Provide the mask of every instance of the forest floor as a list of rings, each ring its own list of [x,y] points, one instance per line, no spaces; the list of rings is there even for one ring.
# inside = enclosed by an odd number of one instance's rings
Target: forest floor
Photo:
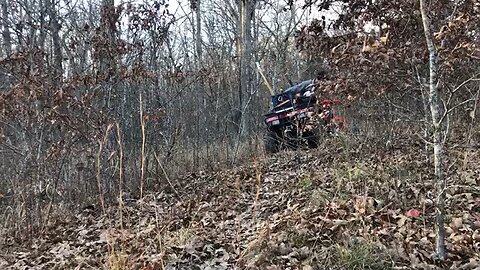
[[[249,161],[238,167],[212,172],[191,173],[171,180],[175,190],[166,185],[162,192],[146,194],[143,199],[125,201],[121,213],[118,206],[109,208],[103,215],[101,209],[86,208],[68,218],[56,219],[49,224],[47,233],[30,242],[18,243],[12,238],[2,239],[0,254],[0,269],[200,269],[413,269],[480,269],[480,165],[480,151],[448,144],[448,158],[445,164],[448,179],[446,220],[448,259],[442,263],[434,258],[434,188],[431,164],[426,161],[423,143],[410,139],[401,139],[389,150],[375,143],[355,142],[339,137],[329,139],[318,149],[306,151],[289,151]]]

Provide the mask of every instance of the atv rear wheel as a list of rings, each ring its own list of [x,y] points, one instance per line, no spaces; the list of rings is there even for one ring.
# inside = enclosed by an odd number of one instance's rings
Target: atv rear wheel
[[[310,131],[306,132],[305,132],[303,137],[306,139],[307,143],[309,149],[313,149],[318,147],[319,143],[319,141],[320,133],[318,128],[316,128]]]
[[[280,141],[277,134],[274,132],[269,131],[265,134],[264,138],[264,142],[265,150],[268,154],[272,154],[277,153],[280,149]]]

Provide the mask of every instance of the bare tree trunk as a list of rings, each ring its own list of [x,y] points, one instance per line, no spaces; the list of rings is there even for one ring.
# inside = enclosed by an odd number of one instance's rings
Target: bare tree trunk
[[[254,73],[253,69],[254,51],[254,41],[252,31],[252,25],[254,21],[255,12],[256,0],[246,0],[247,4],[246,5],[245,38],[245,76],[246,82],[245,80],[246,87],[245,91],[249,96],[250,99],[253,94],[254,84]],[[242,114],[242,119],[243,121],[241,126],[244,133],[248,135],[251,131],[251,125],[249,125],[249,113],[247,105],[243,106],[245,111]]]
[[[2,13],[2,20],[1,20],[3,28],[2,34],[3,40],[4,48],[6,55],[10,55],[12,51],[11,37],[8,22],[8,16],[9,14],[6,0],[0,0],[1,9]]]
[[[46,31],[46,24],[45,20],[46,10],[48,9],[49,3],[48,5],[48,0],[40,0],[39,4],[40,12],[39,17],[40,25],[38,42],[38,46],[42,49],[44,49],[46,36],[47,32]]]
[[[192,0],[191,7],[194,12],[195,19],[192,18],[192,30],[194,34],[195,43],[194,44],[194,68],[196,72],[196,77],[194,82],[195,94],[195,98],[197,102],[194,103],[195,109],[195,131],[196,135],[194,139],[194,146],[195,150],[194,161],[194,165],[196,168],[199,163],[199,158],[198,151],[201,146],[200,141],[201,134],[200,127],[200,106],[199,101],[202,100],[201,95],[201,74],[200,76],[201,62],[202,50],[201,46],[202,42],[201,33],[201,11],[200,7],[201,1],[199,0]],[[195,26],[193,21],[195,20]]]
[[[102,36],[105,40],[104,45],[105,45],[101,50],[99,69],[100,73],[106,72],[110,72],[113,67],[114,69],[115,62],[114,58],[113,51],[115,47],[116,39],[115,35],[116,29],[116,23],[118,18],[115,10],[114,1],[112,0],[102,0],[101,20]]]
[[[141,172],[140,181],[140,196],[141,200],[143,198],[144,184],[145,164],[145,146],[146,140],[145,125],[143,111],[143,106],[142,91],[143,90],[139,89],[139,107],[140,115],[141,135],[142,135],[141,140],[141,163],[140,174]]]
[[[100,26],[100,35],[103,40],[99,45],[98,49],[100,53],[99,54],[98,73],[102,79],[108,81],[104,89],[103,98],[103,107],[111,109],[112,82],[110,81],[116,66],[116,59],[115,55],[116,43],[116,24],[118,19],[113,0],[102,0]]]
[[[426,13],[424,0],[420,0],[420,8],[426,41],[429,52],[430,80],[429,85],[430,109],[432,117],[433,127],[433,136],[434,162],[436,181],[436,189],[437,193],[436,202],[436,253],[442,261],[446,258],[445,239],[445,229],[444,225],[445,215],[445,187],[446,185],[442,167],[443,149],[444,142],[442,138],[443,129],[442,124],[442,119],[440,116],[440,110],[437,83],[437,54],[431,33],[431,26],[430,21]]]
[[[201,11],[200,6],[201,0],[196,0],[195,8],[196,22],[196,39],[195,46],[196,52],[197,68],[201,67],[200,66],[202,55],[202,50],[201,43],[202,45],[201,30]]]
[[[58,88],[60,82],[63,75],[62,60],[62,55],[60,37],[59,32],[61,27],[59,21],[55,8],[55,4],[53,0],[50,0],[48,8],[49,8],[49,13],[51,22],[52,36],[54,56],[54,62],[53,83],[55,88]]]
[[[240,135],[244,133],[245,125],[245,115],[244,108],[246,103],[243,97],[246,93],[251,94],[253,78],[252,59],[253,40],[251,30],[252,22],[255,8],[256,0],[240,0],[239,3],[239,37],[237,46],[238,46],[237,50],[239,54],[239,72],[240,70],[239,79],[239,109],[240,113],[239,128]]]
[[[244,75],[244,56],[245,52],[244,43],[244,36],[245,28],[244,30],[245,22],[244,24],[245,18],[245,0],[238,0],[238,7],[239,13],[237,25],[236,49],[237,53],[238,69],[238,108],[237,115],[235,115],[235,123],[237,126],[239,133],[241,128],[240,126],[241,118],[242,117],[241,113],[243,106],[243,96],[245,92]]]

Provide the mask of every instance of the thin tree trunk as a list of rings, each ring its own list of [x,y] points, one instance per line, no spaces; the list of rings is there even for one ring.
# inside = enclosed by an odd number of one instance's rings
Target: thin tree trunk
[[[63,75],[62,60],[62,55],[60,37],[59,32],[61,27],[58,18],[54,1],[52,0],[49,3],[49,13],[51,21],[52,36],[54,56],[54,70],[53,74],[54,78],[53,77],[54,88],[58,88]]]
[[[8,22],[8,16],[9,16],[7,3],[6,0],[0,0],[1,9],[2,13],[2,23],[3,29],[2,33],[4,48],[6,55],[10,55],[12,51],[11,37]]]
[[[245,80],[245,91],[249,96],[253,95],[253,67],[252,63],[254,48],[253,38],[252,31],[252,24],[254,19],[254,15],[256,0],[246,0],[246,11],[245,30],[245,35],[244,39],[245,45],[245,60],[244,64]],[[242,112],[242,122],[241,124],[243,134],[249,134],[250,130],[249,119],[249,113],[246,106],[244,106],[244,112]]]
[[[433,136],[434,162],[436,181],[436,189],[437,193],[436,202],[436,244],[435,246],[437,254],[442,261],[446,258],[445,239],[445,229],[444,225],[445,215],[445,187],[446,185],[442,167],[443,149],[442,131],[443,131],[440,114],[440,110],[437,83],[437,54],[431,33],[431,26],[430,21],[426,12],[424,0],[420,0],[420,8],[426,41],[429,53],[430,78],[429,85],[430,108],[431,112],[433,125]]]
[[[195,12],[196,18],[196,41],[195,43],[197,66],[198,64],[197,68],[199,68],[201,63],[202,54],[202,50],[201,43],[202,45],[201,30],[201,12],[200,5],[201,1],[200,0],[196,0]]]
[[[48,2],[48,0],[40,0],[39,4],[40,12],[39,18],[40,22],[39,36],[38,41],[38,46],[42,49],[44,49],[45,45],[46,33],[46,25],[45,19],[46,11],[49,5]]]
[[[194,67],[196,71],[196,76],[194,84],[195,92],[195,98],[197,102],[194,103],[195,109],[195,131],[196,135],[194,139],[194,146],[195,150],[194,161],[194,166],[198,167],[200,160],[198,153],[201,146],[200,139],[201,135],[200,126],[201,126],[200,119],[200,106],[199,101],[202,100],[201,93],[201,77],[200,75],[202,50],[201,45],[202,41],[201,36],[201,17],[200,0],[196,0],[192,5],[192,8],[195,13],[195,25],[193,25],[193,17],[192,20],[192,26],[195,40],[194,47]]]
[[[118,122],[116,122],[117,142],[119,149],[119,157],[118,170],[119,176],[118,174],[119,179],[118,186],[119,190],[118,191],[119,215],[120,221],[120,226],[123,230],[123,180],[124,182],[123,175],[123,140],[121,131],[120,126]]]
[[[100,36],[105,40],[95,49],[99,50],[98,69],[98,74],[102,80],[106,82],[103,94],[103,108],[112,109],[112,96],[113,82],[111,81],[116,65],[116,56],[115,52],[116,48],[116,34],[117,32],[116,25],[118,18],[114,4],[114,0],[102,0],[101,9],[100,26],[101,24]]]
[[[424,88],[424,83],[422,79],[419,75],[418,78],[420,85],[421,83],[421,88],[422,98],[424,113],[424,123],[425,121],[424,128],[424,132],[425,146],[425,150],[426,162],[429,163],[430,161],[430,149],[428,139],[429,141],[429,136],[430,126],[428,114],[429,112],[429,97],[427,97],[427,94]]]
[[[238,107],[238,116],[235,121],[238,128],[238,132],[240,132],[241,126],[241,119],[242,115],[241,114],[243,106],[243,96],[245,92],[244,70],[245,60],[244,36],[245,28],[244,30],[245,25],[244,21],[245,21],[245,0],[238,0],[238,7],[239,13],[237,27],[237,42],[236,46],[238,63]]]
[[[142,91],[143,90],[139,89],[139,105],[140,115],[141,135],[142,135],[141,142],[141,163],[140,190],[140,199],[144,198],[143,197],[144,185],[145,163],[145,146],[146,140],[145,125],[143,111],[143,106]]]
[[[99,48],[102,50],[100,57],[99,69],[100,73],[109,72],[114,68],[115,64],[115,59],[113,53],[115,47],[116,41],[116,35],[115,37],[117,17],[113,0],[102,0],[101,18],[102,36],[106,41],[104,45],[106,45],[105,48]]]
[[[36,30],[34,26],[34,20],[33,15],[34,17],[34,12],[32,12],[32,9],[35,9],[35,3],[34,1],[30,2],[26,0],[22,3],[25,5],[25,12],[26,20],[27,22],[26,27],[28,30],[28,34],[26,37],[26,42],[27,42],[26,46],[30,48],[35,48],[37,45],[37,39]]]
[[[237,48],[239,59],[239,72],[240,70],[239,79],[239,110],[240,114],[239,121],[239,130],[241,137],[245,132],[245,128],[246,116],[244,110],[245,100],[243,97],[246,93],[251,94],[253,77],[252,62],[252,56],[253,40],[251,30],[252,22],[255,8],[256,0],[239,0],[239,35]]]

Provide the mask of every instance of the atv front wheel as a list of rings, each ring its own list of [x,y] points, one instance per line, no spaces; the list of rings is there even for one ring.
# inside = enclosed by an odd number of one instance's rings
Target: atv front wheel
[[[268,154],[272,154],[277,153],[280,149],[280,142],[276,133],[272,132],[267,132],[264,137],[264,142],[265,150]]]
[[[310,131],[306,132],[305,132],[303,137],[306,139],[307,143],[309,149],[313,149],[318,147],[319,143],[319,137],[320,133],[318,128],[316,128]]]

